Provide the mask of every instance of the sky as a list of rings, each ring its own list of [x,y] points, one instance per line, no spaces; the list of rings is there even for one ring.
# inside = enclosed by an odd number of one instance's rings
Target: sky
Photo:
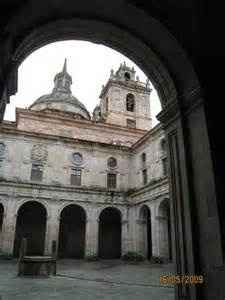
[[[91,114],[94,108],[99,102],[99,97],[103,83],[105,85],[109,77],[111,69],[117,70],[121,63],[125,62],[130,67],[134,66],[135,70],[141,81],[146,82],[147,77],[139,67],[125,56],[114,50],[105,46],[84,41],[62,41],[49,44],[35,51],[27,57],[19,67],[18,82],[18,93],[10,98],[10,102],[7,106],[4,120],[15,121],[15,107],[27,108],[38,98],[42,95],[52,93],[54,76],[62,70],[65,58],[67,58],[67,71],[72,77],[73,83],[71,87],[73,95],[79,99],[86,107]],[[150,97],[150,101],[153,123],[154,126],[158,122],[155,117],[160,112],[161,107],[157,92],[151,84],[152,91]]]

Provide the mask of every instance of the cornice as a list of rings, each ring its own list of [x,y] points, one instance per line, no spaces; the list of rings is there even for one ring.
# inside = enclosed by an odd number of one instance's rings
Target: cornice
[[[13,127],[11,128],[2,126],[2,123],[0,126],[0,133],[2,133],[14,135],[18,135],[35,138],[42,139],[50,140],[58,142],[60,141],[64,143],[75,144],[82,144],[86,145],[97,146],[111,149],[115,149],[125,151],[130,151],[131,148],[129,146],[113,144],[106,143],[94,141],[89,141],[89,140],[73,138],[56,135],[53,135],[41,133],[37,133],[28,131],[18,130],[19,129]]]
[[[110,87],[113,86],[121,87],[121,86],[125,87],[130,90],[140,92],[144,94],[146,94],[150,95],[152,89],[148,88],[147,90],[143,82],[139,82],[133,81],[124,82],[119,80],[113,80],[109,79],[107,83],[102,90],[99,97],[101,100],[107,92]]]
[[[88,129],[92,128],[90,129],[96,128],[102,130],[104,129],[114,131],[123,131],[132,135],[137,135],[143,134],[146,132],[145,130],[129,128],[124,126],[116,125],[117,124],[102,123],[91,120],[80,120],[71,118],[71,117],[54,114],[48,113],[50,112],[33,111],[25,109],[17,108],[16,110],[16,114],[17,118],[16,122],[18,125],[19,118],[26,115],[26,119],[38,120],[39,121],[48,122],[52,121],[52,123],[56,124],[56,123],[65,125],[73,125],[77,127]]]

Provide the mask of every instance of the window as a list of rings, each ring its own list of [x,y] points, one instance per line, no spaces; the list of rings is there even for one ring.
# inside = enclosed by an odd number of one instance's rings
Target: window
[[[148,179],[147,176],[147,169],[144,169],[142,172],[142,176],[144,186],[146,184],[147,184]]]
[[[128,95],[127,93],[126,100],[126,107],[127,111],[134,112],[135,104],[135,98],[133,94],[129,93]]]
[[[130,128],[136,128],[136,121],[135,120],[127,119],[127,127]]]
[[[71,185],[81,186],[81,175],[82,173],[81,169],[74,169],[72,170],[71,179]]]
[[[167,158],[163,158],[162,161],[163,172],[163,176],[167,176],[168,174],[168,169]]]
[[[38,164],[32,164],[31,175],[31,180],[34,181],[42,181],[43,173],[43,166]]]
[[[142,167],[144,167],[146,163],[146,153],[142,153],[141,158],[142,163]]]
[[[106,105],[105,104],[106,113],[108,110],[108,103],[109,105],[108,97],[106,97],[106,103],[105,101]]]
[[[125,80],[130,80],[130,73],[126,72],[125,71],[124,76]]]
[[[108,160],[107,165],[108,163],[108,167],[112,169],[117,167],[117,161],[114,157],[110,157]]]
[[[108,173],[107,176],[107,187],[110,188],[116,188],[116,174]]]

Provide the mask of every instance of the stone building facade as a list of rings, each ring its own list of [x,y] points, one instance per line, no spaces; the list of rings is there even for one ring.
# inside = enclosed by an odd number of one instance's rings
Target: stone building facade
[[[71,94],[72,77],[67,73],[66,61],[63,70],[55,76],[53,92],[39,98],[27,109],[16,109],[16,122],[3,121],[0,127],[0,251],[17,256],[21,238],[27,237],[29,254],[51,254],[52,241],[57,241],[58,257],[70,257],[79,258],[97,256],[104,258],[118,258],[130,252],[140,253],[147,258],[154,256],[171,259],[170,216],[166,145],[163,131],[160,124],[152,128],[151,119],[151,103],[149,99],[151,91],[149,83],[140,82],[134,70],[122,63],[116,73],[112,70],[108,82],[102,89],[100,96],[100,104],[95,107],[92,118],[84,105]]]

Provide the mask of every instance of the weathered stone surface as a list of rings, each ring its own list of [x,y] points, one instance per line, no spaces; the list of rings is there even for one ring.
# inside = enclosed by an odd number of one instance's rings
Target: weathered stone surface
[[[163,172],[162,159],[165,155],[161,145],[165,135],[160,125],[148,131],[144,130],[151,128],[150,106],[148,97],[150,92],[149,87],[142,85],[139,81],[125,80],[121,77],[119,81],[110,83],[103,94],[112,93],[109,108],[109,113],[106,119],[94,120],[77,119],[63,110],[50,109],[41,111],[17,109],[17,123],[2,122],[0,129],[0,143],[4,141],[4,146],[7,150],[0,167],[1,184],[0,189],[0,201],[4,207],[4,217],[0,244],[2,251],[9,254],[13,253],[15,234],[18,215],[23,204],[29,201],[39,201],[46,210],[45,255],[51,255],[52,240],[56,242],[58,248],[61,222],[61,214],[64,208],[71,204],[81,206],[85,212],[85,257],[94,257],[98,255],[99,223],[101,212],[108,207],[113,207],[119,210],[121,221],[121,255],[130,251],[141,253],[144,257],[148,257],[147,244],[147,229],[151,236],[151,256],[168,256],[168,252],[160,250],[168,247],[168,237],[162,233],[161,228],[168,229],[161,226],[157,218],[160,214],[159,210],[160,204],[164,199],[168,199],[168,183],[167,178]],[[31,168],[34,163],[41,164],[43,173],[41,182],[31,180]],[[131,87],[135,97],[135,112],[126,111],[126,94]],[[81,186],[71,186],[71,175],[76,169],[81,171]],[[107,173],[116,174],[116,188],[111,189],[107,187]],[[138,129],[128,128],[124,123],[128,115],[135,118]],[[141,216],[142,207],[148,207],[151,226],[149,230],[145,225],[148,220]],[[108,162],[109,158],[114,158],[116,162],[112,167]],[[143,182],[143,173],[146,169],[146,183]],[[81,159],[74,159],[74,154]],[[142,162],[143,153],[146,158]],[[165,247],[161,247],[162,242]]]

